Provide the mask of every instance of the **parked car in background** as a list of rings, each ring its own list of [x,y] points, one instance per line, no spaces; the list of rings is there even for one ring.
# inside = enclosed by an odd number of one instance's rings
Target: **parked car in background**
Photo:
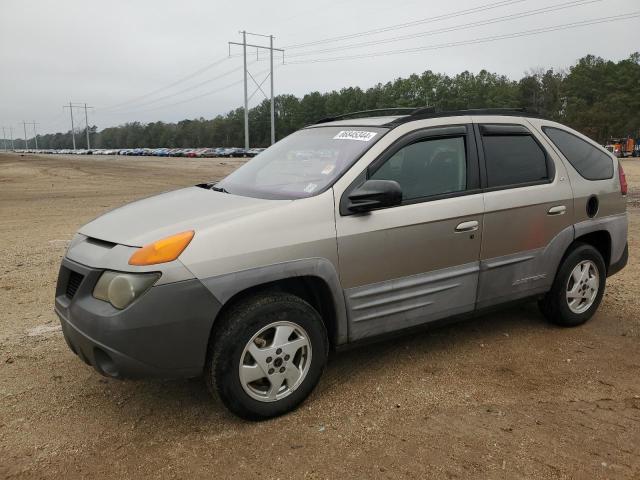
[[[254,157],[266,149],[263,148],[252,148],[246,151],[246,156],[249,157]]]

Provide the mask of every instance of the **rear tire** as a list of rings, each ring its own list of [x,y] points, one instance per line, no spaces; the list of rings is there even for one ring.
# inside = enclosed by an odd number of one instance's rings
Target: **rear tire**
[[[559,269],[551,289],[538,304],[543,315],[551,322],[564,327],[571,327],[581,325],[591,318],[597,309],[602,299],[606,283],[606,267],[602,256],[598,250],[589,244],[578,243],[565,258]]]
[[[234,306],[220,318],[210,342],[205,371],[205,379],[211,392],[217,394],[227,408],[238,416],[250,420],[263,420],[284,414],[294,409],[307,398],[317,384],[325,366],[328,352],[327,333],[319,313],[310,305],[299,297],[285,293],[275,292],[252,296]]]

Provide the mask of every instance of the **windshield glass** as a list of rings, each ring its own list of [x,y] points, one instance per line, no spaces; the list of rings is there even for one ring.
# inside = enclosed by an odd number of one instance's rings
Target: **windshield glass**
[[[281,140],[252,159],[215,185],[232,194],[269,199],[291,199],[309,197],[317,194],[329,186],[386,132],[387,128],[371,127],[319,127],[300,130]]]

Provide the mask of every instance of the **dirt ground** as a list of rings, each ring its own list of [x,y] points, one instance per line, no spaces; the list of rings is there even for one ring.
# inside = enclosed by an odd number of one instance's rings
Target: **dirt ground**
[[[584,326],[566,330],[546,324],[534,305],[526,305],[458,324],[333,355],[319,387],[298,411],[281,418],[256,424],[239,420],[210,398],[201,380],[123,382],[101,377],[67,349],[53,310],[54,285],[65,245],[77,228],[101,213],[135,199],[225,175],[242,162],[236,159],[163,159],[0,155],[0,478],[355,478],[640,478],[640,160],[624,160],[629,182],[630,265],[608,281],[606,297],[596,316]]]

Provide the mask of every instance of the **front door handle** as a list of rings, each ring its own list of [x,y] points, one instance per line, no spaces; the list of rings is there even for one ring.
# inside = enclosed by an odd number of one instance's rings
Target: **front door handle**
[[[566,206],[564,205],[557,205],[559,206],[554,206],[549,209],[548,211],[548,215],[561,215],[565,213],[566,211]]]
[[[479,222],[474,220],[472,221],[463,222],[457,225],[455,229],[456,232],[466,232],[478,230]]]

